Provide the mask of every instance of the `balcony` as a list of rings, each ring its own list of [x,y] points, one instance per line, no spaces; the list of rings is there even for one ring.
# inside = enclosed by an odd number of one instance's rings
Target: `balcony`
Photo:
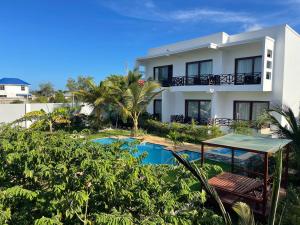
[[[203,85],[254,85],[261,84],[261,74],[260,72],[258,73],[247,73],[229,74],[225,74],[215,75],[211,74],[198,76],[188,77],[184,76],[172,77],[172,80],[163,80],[159,81],[163,87],[178,86],[182,86]]]

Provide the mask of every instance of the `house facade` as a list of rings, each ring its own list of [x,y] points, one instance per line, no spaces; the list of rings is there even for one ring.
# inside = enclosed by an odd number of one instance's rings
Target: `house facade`
[[[267,109],[273,105],[281,105],[285,104],[291,107],[298,116],[300,100],[300,59],[299,55],[300,49],[300,35],[286,24],[255,31],[229,35],[224,32],[150,49],[147,55],[136,60],[136,66],[145,73],[145,79],[153,79],[161,82],[163,91],[148,107],[147,111],[155,115],[165,122],[174,121],[189,122],[192,118],[202,124],[212,120],[224,125],[233,120],[255,120]]]
[[[26,101],[27,99],[31,97],[30,93],[29,92],[29,86],[30,84],[20,79],[16,78],[3,78],[1,79],[0,80],[0,103],[8,103],[12,102],[16,100]]]

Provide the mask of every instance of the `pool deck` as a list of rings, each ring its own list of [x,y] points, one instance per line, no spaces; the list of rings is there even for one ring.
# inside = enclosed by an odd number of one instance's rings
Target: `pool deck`
[[[175,148],[177,149],[174,149],[174,147],[173,143],[169,140],[165,138],[155,136],[151,135],[143,135],[145,136],[134,137],[137,139],[141,141],[142,142],[147,142],[151,143],[165,146],[166,149],[176,151],[188,150],[190,151],[201,152],[201,145],[199,144],[195,144],[184,142],[180,145]],[[128,136],[110,136],[110,138],[116,138],[121,139],[128,138]],[[205,147],[205,151],[208,150],[213,149],[212,147]]]

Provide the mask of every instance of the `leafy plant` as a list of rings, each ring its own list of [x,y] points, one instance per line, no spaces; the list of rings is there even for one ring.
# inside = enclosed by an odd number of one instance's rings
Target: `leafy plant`
[[[21,118],[13,122],[14,123],[19,123],[27,120],[33,122],[33,123],[30,128],[37,129],[42,129],[48,127],[51,134],[53,131],[53,126],[56,125],[68,125],[71,123],[70,118],[70,113],[68,108],[60,107],[62,108],[57,108],[53,110],[53,112],[46,113],[44,110],[28,112]]]
[[[282,137],[293,140],[292,144],[292,148],[295,154],[295,158],[294,162],[296,165],[298,169],[299,172],[300,170],[300,119],[295,116],[291,108],[287,106],[282,106],[284,107],[275,107],[272,109],[268,110],[269,115],[271,124],[275,125],[278,129],[278,134]],[[280,119],[278,118],[282,116],[287,124],[287,126],[283,126]]]
[[[17,127],[11,128],[6,126],[0,129],[0,224],[78,224],[131,224],[210,224],[214,225],[222,224],[222,218],[212,211],[204,207],[205,197],[202,192],[194,188],[198,183],[192,176],[180,167],[141,165],[142,156],[137,158],[133,156],[131,150],[124,150],[121,146],[125,143],[119,143],[112,145],[102,145],[82,139],[77,139],[64,132],[57,132],[49,134],[33,130],[27,130]]]

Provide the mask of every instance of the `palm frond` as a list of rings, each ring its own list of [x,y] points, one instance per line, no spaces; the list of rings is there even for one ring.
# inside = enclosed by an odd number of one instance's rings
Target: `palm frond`
[[[222,202],[215,189],[211,186],[209,184],[206,178],[198,168],[198,167],[195,166],[195,168],[191,165],[189,161],[188,161],[178,154],[176,152],[172,151],[172,153],[177,160],[187,169],[189,170],[200,183],[203,187],[206,192],[213,197],[213,198],[217,204],[222,214],[224,221],[226,225],[232,225],[232,222],[230,216],[227,212]]]
[[[241,225],[255,225],[255,220],[253,214],[253,213],[250,208],[246,203],[240,202],[238,202],[234,204],[233,209],[237,214],[239,218],[238,224]]]

